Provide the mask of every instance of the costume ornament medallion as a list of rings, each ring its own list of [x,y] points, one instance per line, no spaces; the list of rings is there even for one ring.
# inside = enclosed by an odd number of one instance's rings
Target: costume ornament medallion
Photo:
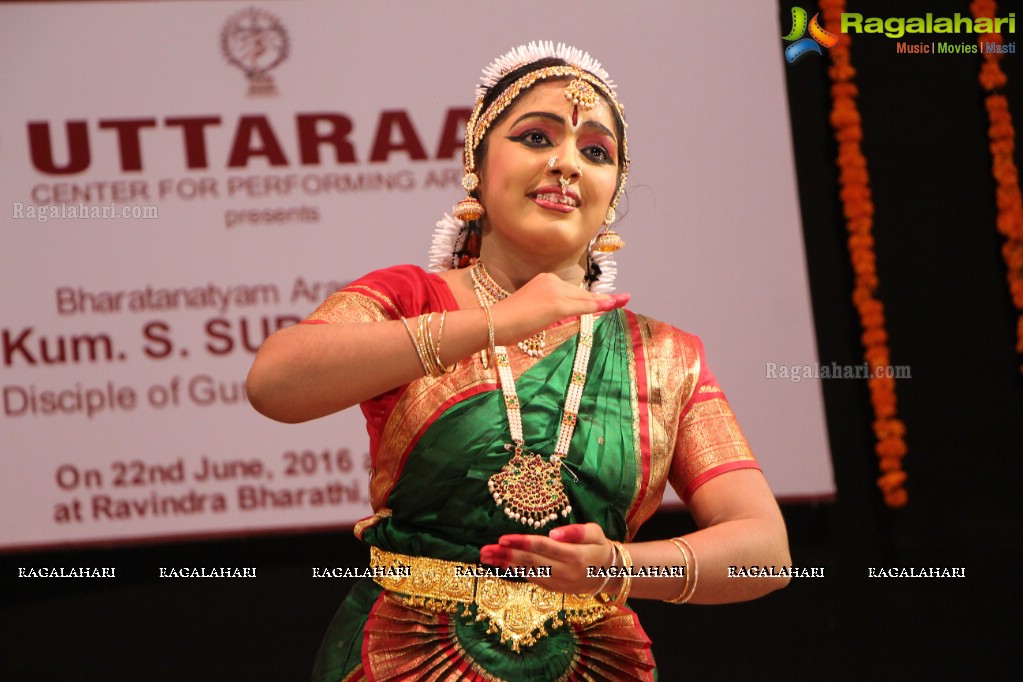
[[[463,605],[462,618],[473,617],[468,605],[475,604],[477,622],[488,622],[487,634],[500,634],[500,642],[517,653],[548,635],[547,627],[555,630],[566,624],[581,628],[594,624],[612,612],[613,608],[590,596],[552,592],[530,582],[514,582],[494,576],[475,577],[481,565],[397,554],[372,546],[370,566],[379,570],[374,582],[387,589],[407,596],[402,599],[403,605],[437,614],[455,614],[459,605]]]

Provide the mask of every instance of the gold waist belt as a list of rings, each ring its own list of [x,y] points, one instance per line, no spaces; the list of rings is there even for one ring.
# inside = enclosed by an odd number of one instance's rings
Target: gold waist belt
[[[460,603],[463,607],[462,616],[471,616],[470,603],[476,606],[476,621],[489,621],[488,634],[499,633],[501,643],[518,652],[521,646],[530,646],[547,634],[545,626],[549,622],[553,630],[566,622],[571,624],[588,625],[598,621],[614,609],[589,596],[557,593],[528,582],[515,582],[495,576],[481,575],[488,569],[475,564],[404,555],[371,547],[370,565],[379,575],[373,579],[386,589],[406,596],[403,601],[404,605],[422,608],[435,613],[454,613]]]

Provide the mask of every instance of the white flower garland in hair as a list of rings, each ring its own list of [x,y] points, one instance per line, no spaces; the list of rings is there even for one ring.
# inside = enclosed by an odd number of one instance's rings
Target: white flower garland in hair
[[[468,232],[466,223],[445,213],[442,219],[437,222],[430,253],[430,262],[427,268],[429,272],[441,272],[454,268],[454,253],[461,250]],[[599,268],[601,273],[596,281],[588,287],[592,292],[605,294],[614,291],[614,283],[617,273],[617,265],[612,253],[595,251],[593,247],[595,241],[590,243],[589,254],[590,258]]]
[[[465,222],[445,213],[442,219],[437,222],[430,251],[430,262],[427,271],[434,272],[441,272],[455,268],[454,253],[462,247],[460,241],[464,241],[467,231]]]
[[[613,91],[616,87],[609,75],[603,68],[600,62],[593,58],[586,52],[563,43],[554,44],[553,41],[534,41],[526,45],[520,45],[498,58],[484,69],[481,78],[481,84],[476,87],[476,95],[479,99],[504,76],[519,67],[547,58],[557,58],[591,73],[601,80]]]
[[[613,253],[597,251],[593,248],[595,241],[590,243],[589,253],[590,259],[595,263],[600,270],[600,274],[595,282],[588,289],[594,293],[605,294],[609,294],[615,290],[614,284],[617,273],[617,262],[614,260]]]

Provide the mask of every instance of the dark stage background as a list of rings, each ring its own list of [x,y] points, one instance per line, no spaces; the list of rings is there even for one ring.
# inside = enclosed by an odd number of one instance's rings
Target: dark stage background
[[[865,381],[822,381],[838,492],[834,502],[784,505],[795,565],[826,567],[825,579],[795,580],[787,589],[750,604],[708,607],[636,602],[661,667],[661,679],[1021,679],[1023,672],[1014,604],[1018,602],[1021,528],[1017,490],[1023,452],[1023,377],[1014,348],[1016,324],[1000,255],[982,93],[977,80],[979,55],[896,55],[893,40],[872,35],[853,39],[868,164],[874,193],[876,250],[893,364],[911,366],[912,378],[898,382],[899,411],[907,426],[909,506],[900,510],[885,509],[877,492],[870,405]],[[350,585],[347,581],[310,578],[312,566],[367,565],[367,552],[347,531],[0,556],[3,581],[0,637],[0,677],[6,680],[305,680],[322,633]],[[852,276],[836,187],[835,146],[830,136],[827,60],[812,56],[786,68],[820,364],[862,362],[858,322],[850,297]],[[159,566],[258,566],[258,580],[163,581],[154,577]],[[18,566],[116,566],[117,581],[17,580]],[[966,567],[966,579],[868,579],[867,568],[888,567]],[[641,540],[675,535],[692,525],[684,512],[665,512],[645,526]],[[1023,122],[1023,74],[1017,54],[1003,61],[1015,123]],[[903,16],[921,16],[936,3],[883,3]],[[968,2],[940,2],[941,14],[969,13]],[[880,3],[850,3],[850,10],[874,15]],[[790,4],[780,4],[781,26],[788,26]],[[736,106],[757,107],[735,92]]]

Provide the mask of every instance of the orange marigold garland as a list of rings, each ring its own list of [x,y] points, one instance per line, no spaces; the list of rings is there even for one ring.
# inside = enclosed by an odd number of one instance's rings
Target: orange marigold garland
[[[1006,238],[1001,250],[1007,267],[1007,278],[1013,303],[1019,314],[1017,324],[1017,353],[1023,353],[1023,208],[1018,171],[1013,158],[1015,146],[1014,131],[1008,100],[1002,92],[1008,80],[1000,65],[1003,53],[986,51],[985,45],[991,43],[999,45],[1003,43],[1001,34],[983,34],[978,39],[983,57],[979,80],[987,95],[985,99],[990,125],[988,130],[992,157],[992,172],[996,182],[997,229]],[[974,18],[984,17],[994,19],[997,9],[995,0],[975,0],[970,4]]]
[[[871,370],[868,383],[874,414],[875,451],[879,459],[880,475],[877,482],[888,507],[901,507],[909,500],[905,487],[906,474],[902,469],[902,459],[907,452],[904,423],[897,418],[896,382],[889,375],[890,358],[883,305],[876,295],[878,286],[872,229],[874,211],[866,160],[861,148],[863,133],[856,101],[858,90],[853,81],[856,72],[850,61],[850,37],[839,30],[841,15],[845,8],[845,0],[820,0],[820,8],[827,30],[841,37],[836,45],[829,50],[832,106],[830,119],[838,145],[838,156],[840,195],[849,236],[848,244],[854,275],[853,302],[857,309],[863,331],[861,338],[864,348],[864,356]]]

